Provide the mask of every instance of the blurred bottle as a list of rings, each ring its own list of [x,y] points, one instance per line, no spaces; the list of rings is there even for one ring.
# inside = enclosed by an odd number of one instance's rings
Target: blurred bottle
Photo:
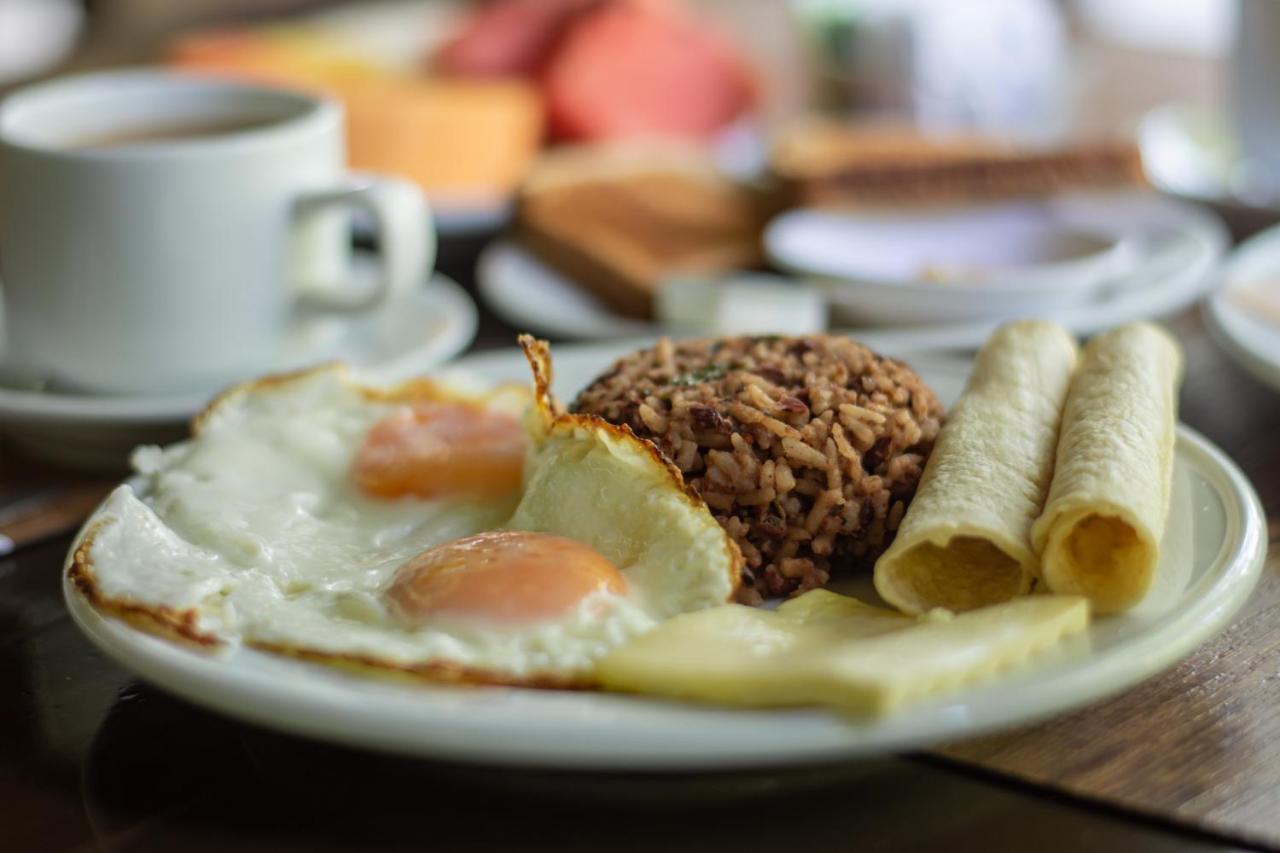
[[[1240,158],[1232,177],[1233,189],[1247,201],[1274,206],[1280,198],[1280,96],[1280,50],[1280,3],[1273,0],[1240,0],[1238,26],[1231,66],[1232,78],[1232,107]]]
[[[998,134],[1044,142],[1061,135],[1070,122],[1066,30],[1061,12],[1050,0],[794,0],[792,6],[812,52],[815,69],[815,101],[819,109],[837,114],[903,119],[933,133],[961,131]]]

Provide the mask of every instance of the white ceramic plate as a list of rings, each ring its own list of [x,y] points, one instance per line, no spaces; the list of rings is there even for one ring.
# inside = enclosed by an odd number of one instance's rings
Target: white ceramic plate
[[[1258,577],[1266,546],[1263,514],[1251,486],[1225,455],[1184,427],[1178,435],[1173,506],[1156,590],[1142,605],[1124,616],[1099,619],[1082,638],[1004,677],[882,720],[849,720],[818,710],[738,711],[587,692],[558,692],[489,687],[426,687],[350,676],[325,667],[242,649],[214,657],[166,642],[96,614],[70,586],[65,589],[69,610],[85,634],[108,655],[143,678],[192,702],[274,729],[403,755],[554,768],[633,769],[700,769],[801,764],[845,758],[959,738],[1052,715],[1124,689],[1165,668],[1227,625]],[[558,347],[555,366],[557,391],[566,398],[633,345]],[[910,359],[944,399],[957,396],[968,370],[967,362],[924,356]],[[527,369],[519,353],[509,350],[462,360],[460,367],[494,380],[525,380]]]
[[[79,468],[119,470],[130,449],[138,444],[169,442],[182,436],[191,417],[203,407],[213,392],[155,397],[114,397],[22,390],[0,386],[0,428],[14,444],[34,455]],[[437,273],[423,289],[379,311],[340,321],[332,336],[324,338],[317,347],[304,341],[282,349],[280,358],[271,370],[287,370],[322,361],[345,360],[393,379],[433,369],[464,350],[474,338],[478,321],[475,303],[459,284]]]
[[[1058,197],[934,208],[885,210],[793,209],[771,220],[762,237],[767,257],[779,268],[823,282],[834,304],[848,308],[864,321],[887,324],[950,322],[1051,312],[1089,301],[1107,282],[1127,273],[1142,257],[1125,233],[1095,222],[1091,197]]]
[[[1280,225],[1262,232],[1242,244],[1229,258],[1222,272],[1222,286],[1205,301],[1204,316],[1211,335],[1228,355],[1261,382],[1280,391],[1280,322],[1259,316],[1232,299],[1228,292],[1231,287],[1252,282],[1266,282],[1273,290],[1280,291]]]
[[[1031,288],[1005,283],[988,291],[977,284],[958,290],[949,284],[835,279],[828,268],[805,262],[800,254],[773,255],[779,241],[766,233],[766,249],[774,262],[795,272],[819,276],[838,319],[863,327],[927,327],[940,331],[940,338],[971,341],[966,346],[977,347],[999,321],[1038,316],[1055,320],[1081,336],[1136,319],[1166,316],[1195,302],[1212,283],[1216,265],[1228,243],[1228,234],[1219,219],[1195,206],[1151,193],[1071,193],[1040,202],[1043,217],[1067,223],[1088,223],[1095,232],[1113,234],[1121,243],[1115,254],[1089,267],[1054,276],[1043,295]]]
[[[1105,205],[1097,203],[1098,196],[1080,196],[1069,203],[1081,206],[1070,215],[1089,218],[1100,229],[1130,236],[1136,257],[1126,273],[1099,285],[1092,299],[1040,311],[1028,310],[1021,315],[1051,318],[1081,337],[1127,322],[1171,315],[1195,303],[1214,284],[1217,267],[1230,238],[1221,222],[1212,214],[1190,204],[1152,194],[1114,194]],[[483,251],[476,271],[481,298],[505,321],[518,328],[560,339],[613,340],[623,336],[661,334],[659,325],[620,317],[591,295],[511,241],[497,240]],[[845,282],[826,287],[840,326],[851,328],[860,339],[875,341],[890,350],[976,350],[1000,321],[995,316],[984,319],[955,318],[927,325],[903,325],[859,320],[860,296],[838,294]],[[870,285],[875,304],[897,305],[901,295],[892,286]]]

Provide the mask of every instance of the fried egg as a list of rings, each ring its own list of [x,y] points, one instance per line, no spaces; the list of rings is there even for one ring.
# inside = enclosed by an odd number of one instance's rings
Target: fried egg
[[[166,448],[142,448],[133,457],[138,476],[113,492],[85,526],[68,560],[68,579],[99,611],[171,638],[227,651],[241,645],[313,660],[442,680],[548,685],[589,684],[597,658],[675,615],[723,603],[732,597],[742,569],[740,552],[672,464],[650,444],[596,418],[563,413],[550,395],[550,357],[544,344],[523,340],[535,376],[534,393],[512,386],[478,392],[422,379],[388,390],[363,385],[339,367],[253,382],[221,397],[197,420],[192,440]]]

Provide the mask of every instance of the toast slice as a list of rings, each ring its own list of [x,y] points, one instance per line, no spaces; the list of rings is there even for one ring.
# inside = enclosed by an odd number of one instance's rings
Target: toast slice
[[[1042,195],[1065,190],[1146,186],[1140,153],[1132,142],[1106,141],[1076,144],[1061,148],[1030,148],[1007,141],[971,136],[927,137],[915,130],[871,124],[844,124],[818,122],[797,125],[778,137],[771,152],[770,167],[790,203],[811,206],[940,204]]]
[[[664,279],[677,274],[711,275],[761,264],[760,235],[765,213],[757,193],[722,176],[701,153],[681,147],[609,147],[568,149],[547,157],[526,182],[520,196],[517,223],[519,239],[543,261],[600,298],[618,313],[635,318],[651,318],[655,296]]]

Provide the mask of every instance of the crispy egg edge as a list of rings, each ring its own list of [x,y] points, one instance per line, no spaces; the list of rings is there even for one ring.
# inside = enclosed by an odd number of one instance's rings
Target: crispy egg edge
[[[568,413],[557,401],[551,391],[553,371],[549,342],[522,333],[517,340],[532,370],[534,381],[533,404],[542,417],[547,433],[572,431],[579,428],[603,433],[635,446],[656,464],[690,507],[713,516],[710,509],[695,488],[686,482],[681,471],[654,442],[637,436],[628,426],[614,424],[596,415]],[[734,601],[742,581],[744,559],[738,546],[726,532],[723,537],[728,563],[730,590],[726,602]]]
[[[196,627],[198,616],[196,609],[178,609],[107,596],[102,593],[93,571],[90,553],[95,534],[114,519],[101,519],[88,529],[72,555],[66,576],[69,583],[101,614],[115,618],[142,632],[202,651],[225,648],[227,644],[216,636],[200,632]],[[486,670],[447,663],[396,664],[353,653],[332,653],[288,644],[248,641],[245,646],[269,653],[301,660],[326,664],[343,670],[397,676],[415,682],[436,684],[514,686],[550,689],[583,689],[592,685],[588,681],[536,673],[524,678],[505,677]]]
[[[112,518],[97,518],[86,527],[71,555],[66,571],[66,579],[88,602],[98,612],[114,617],[142,631],[187,645],[208,649],[223,646],[223,640],[196,629],[198,614],[195,609],[177,609],[162,605],[145,604],[132,599],[106,596],[102,591],[93,570],[91,550],[98,533],[116,520]]]

